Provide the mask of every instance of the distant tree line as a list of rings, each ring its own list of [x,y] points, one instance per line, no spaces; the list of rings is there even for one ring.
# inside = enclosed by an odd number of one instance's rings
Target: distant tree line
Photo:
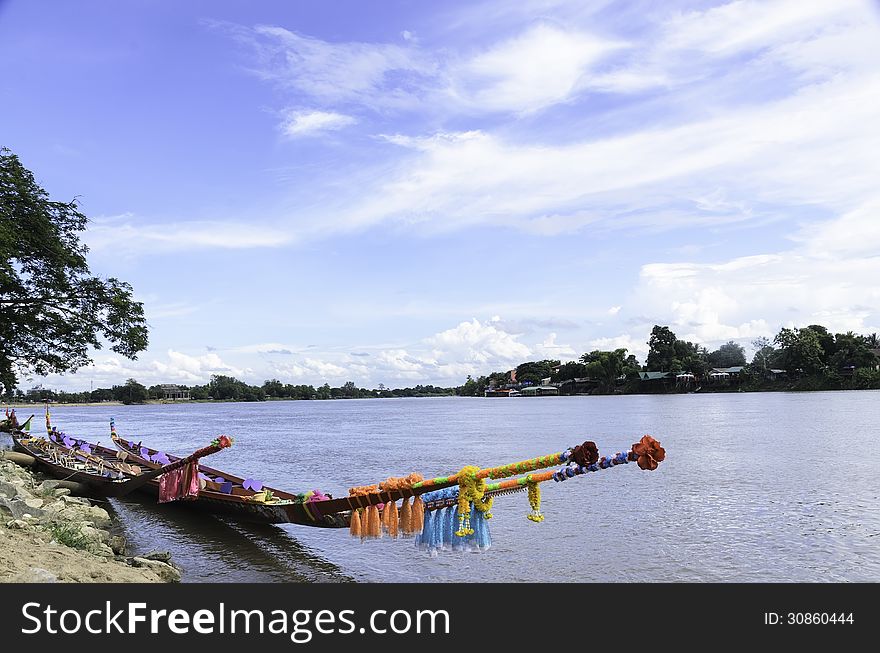
[[[331,387],[327,382],[316,388],[312,385],[301,385],[285,384],[277,379],[266,380],[261,386],[250,385],[231,376],[214,375],[206,385],[178,385],[178,389],[188,391],[192,400],[247,401],[264,401],[272,399],[317,400],[371,398],[418,397],[453,395],[455,389],[426,385],[417,385],[413,387],[390,389],[381,384],[378,389],[359,388],[351,380],[339,387]],[[165,399],[165,391],[161,385],[145,386],[134,379],[127,379],[126,384],[80,392],[67,392],[38,387],[25,391],[19,389],[3,394],[2,399],[8,402],[19,401],[43,402],[47,400],[60,403],[84,403],[110,401],[119,401],[125,404],[137,404]]]
[[[493,372],[484,376],[468,376],[464,384],[455,390],[461,396],[482,396],[487,388],[519,388],[540,383],[548,378],[553,385],[577,379],[588,381],[593,393],[640,392],[645,388],[638,375],[642,372],[666,372],[673,377],[689,373],[696,380],[706,379],[713,369],[743,368],[735,372],[735,381],[732,385],[702,388],[706,390],[723,390],[880,388],[880,361],[874,353],[880,349],[878,334],[860,335],[851,332],[831,334],[825,326],[813,325],[802,328],[784,328],[772,339],[760,337],[751,343],[755,351],[752,361],[748,363],[743,345],[730,341],[711,351],[702,345],[679,339],[668,326],[654,325],[648,340],[648,353],[644,366],[624,348],[609,351],[595,350],[563,364],[558,360],[531,361],[520,364],[513,370]],[[769,384],[781,378],[784,382]]]
[[[880,389],[880,361],[874,353],[880,351],[878,334],[832,333],[822,325],[781,329],[773,339],[759,338],[751,342],[755,352],[751,361],[747,361],[744,346],[731,340],[712,351],[701,345],[679,339],[668,326],[654,325],[648,340],[648,353],[644,366],[624,348],[592,351],[566,363],[552,359],[523,362],[513,370],[497,371],[481,376],[469,376],[461,386],[450,388],[428,385],[390,389],[381,384],[375,389],[359,388],[352,380],[338,387],[283,383],[277,379],[266,380],[261,386],[248,384],[231,376],[214,375],[206,385],[177,386],[189,392],[192,400],[261,401],[276,399],[307,400],[447,396],[482,396],[487,388],[520,388],[549,381],[555,385],[576,380],[588,380],[593,393],[644,392],[646,387],[638,375],[643,372],[666,372],[674,376],[685,373],[693,375],[696,380],[705,380],[713,369],[742,368],[728,385],[703,385],[702,391],[793,389],[798,390],[825,389]],[[162,385],[145,386],[132,378],[123,384],[81,392],[56,391],[39,387],[24,392],[20,389],[8,390],[1,396],[4,401],[79,403],[111,401],[133,404],[165,398]]]

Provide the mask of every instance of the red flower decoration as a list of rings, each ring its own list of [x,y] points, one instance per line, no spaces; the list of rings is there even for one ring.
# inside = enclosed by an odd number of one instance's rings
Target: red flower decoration
[[[230,436],[226,435],[220,435],[217,439],[217,445],[221,448],[227,448],[233,445],[233,440]]]
[[[597,445],[591,441],[587,441],[582,444],[573,447],[571,451],[571,459],[575,461],[578,465],[585,466],[597,462],[599,457]]]
[[[665,450],[658,441],[649,435],[644,435],[638,443],[633,444],[630,456],[630,460],[636,460],[639,467],[644,470],[654,470],[659,466],[657,465],[665,459]]]

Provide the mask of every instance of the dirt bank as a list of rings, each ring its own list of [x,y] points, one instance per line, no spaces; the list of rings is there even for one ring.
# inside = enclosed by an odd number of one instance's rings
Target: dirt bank
[[[7,460],[0,460],[0,582],[174,582],[180,580],[180,571],[172,565],[166,554],[156,553],[141,557],[126,556],[124,539],[110,534],[111,518],[107,511],[85,498],[70,496],[70,489],[57,487],[57,482],[40,478],[29,469]]]

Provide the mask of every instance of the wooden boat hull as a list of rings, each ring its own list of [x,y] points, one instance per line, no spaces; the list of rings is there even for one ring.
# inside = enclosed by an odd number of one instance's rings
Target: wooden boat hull
[[[291,504],[263,504],[249,501],[244,497],[206,490],[202,490],[196,498],[172,502],[187,508],[249,522],[266,524],[294,523],[327,528],[343,528],[348,526],[347,516],[338,514],[315,518],[301,505]],[[121,494],[124,483],[91,473],[75,470],[50,460],[40,448],[29,442],[31,435],[13,431],[12,436],[15,449],[34,457],[37,469],[54,478],[79,482],[85,484],[97,495],[115,497]],[[119,462],[115,450],[92,444],[92,453],[106,460]],[[154,478],[135,491],[146,494],[158,500],[159,494],[159,480]]]
[[[350,519],[348,504],[332,512],[316,508],[316,504],[325,504],[320,501],[304,503],[262,503],[247,501],[244,495],[228,494],[216,491],[202,490],[198,498],[208,511],[242,520],[270,524],[290,523],[321,528],[348,528]],[[139,446],[113,433],[111,437],[117,448],[128,455],[128,460],[147,467],[156,467],[156,463],[140,455]],[[244,479],[230,473],[200,464],[198,469],[201,473],[215,478],[219,476],[236,485],[236,490],[241,487]],[[276,498],[292,502],[296,500],[297,495],[267,486],[263,488],[271,491]],[[146,448],[149,455],[156,455],[157,450]],[[169,460],[174,461],[178,457],[168,454]]]

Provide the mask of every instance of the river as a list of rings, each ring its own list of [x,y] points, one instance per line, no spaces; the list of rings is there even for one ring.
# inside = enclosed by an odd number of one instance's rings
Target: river
[[[492,511],[492,549],[483,553],[444,552],[434,556],[418,550],[411,539],[358,541],[343,530],[325,530],[292,525],[254,526],[229,522],[176,506],[159,506],[140,500],[110,501],[134,550],[169,549],[188,582],[422,581],[748,582],[879,581],[880,572],[880,456],[873,453],[880,427],[880,391],[656,395],[590,397],[393,399],[88,407],[58,407],[52,421],[66,433],[109,445],[108,421],[114,415],[120,434],[176,454],[188,454],[222,432],[235,436],[236,445],[205,462],[294,492],[317,488],[341,497],[348,488],[418,471],[426,476],[455,473],[464,464],[490,466],[557,451],[591,438],[605,455],[626,449],[647,432],[662,441],[668,459],[653,473],[630,464],[543,486],[543,524],[525,519],[529,509],[525,492],[498,498]]]

